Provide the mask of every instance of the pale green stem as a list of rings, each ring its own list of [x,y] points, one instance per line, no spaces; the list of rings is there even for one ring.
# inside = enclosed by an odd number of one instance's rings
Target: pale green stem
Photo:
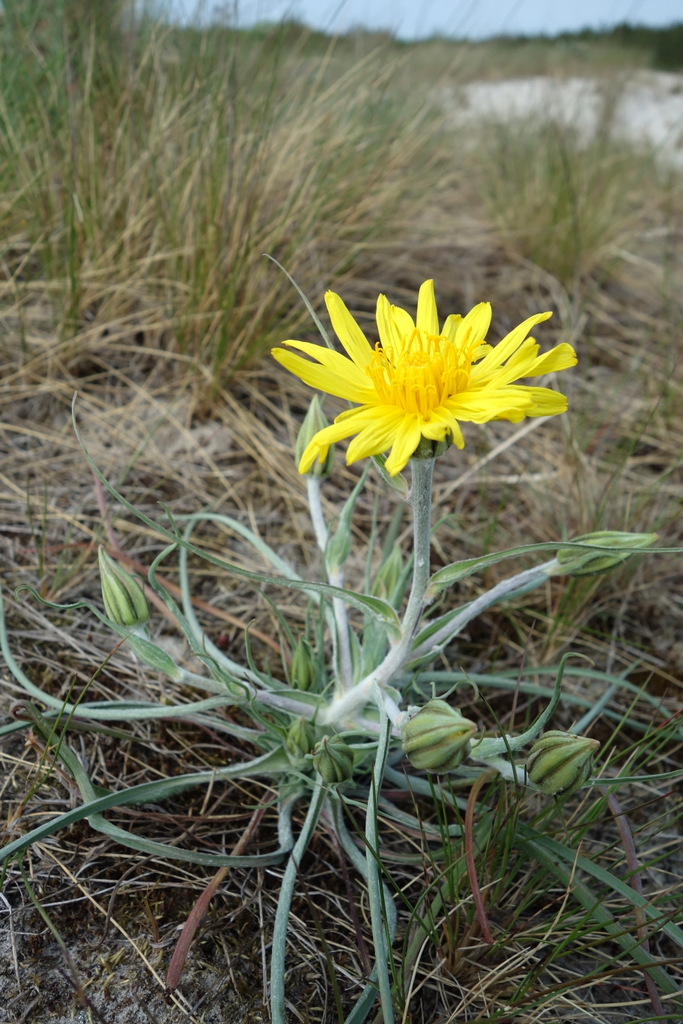
[[[423,608],[425,593],[429,579],[430,565],[432,485],[434,464],[434,458],[428,459],[411,459],[411,501],[413,513],[413,577],[409,599],[402,625],[402,635],[399,645],[406,654],[409,648]]]
[[[324,709],[319,717],[320,725],[326,725],[334,723],[341,727],[358,710],[368,703],[371,684],[377,680],[377,671],[367,676],[341,696],[336,698]]]
[[[389,719],[391,723],[395,728],[399,728],[405,715],[391,696],[383,689],[379,689],[379,698],[382,702],[384,712]]]
[[[563,657],[559,667],[551,699],[548,705],[524,733],[517,735],[508,735],[498,738],[486,737],[478,742],[473,742],[471,748],[470,755],[473,760],[489,763],[499,755],[503,755],[520,749],[534,740],[550,719],[559,704],[561,693],[561,685],[564,674],[566,663],[569,657],[580,657],[589,660],[586,656],[569,652]]]
[[[503,758],[495,756],[489,758],[477,757],[470,753],[471,759],[483,764],[488,768],[493,768],[506,780],[528,785],[526,778],[526,772],[523,764],[517,764],[508,761]]]
[[[473,619],[478,616],[487,608],[498,601],[520,596],[547,581],[551,574],[551,568],[556,568],[558,562],[554,559],[539,566],[531,568],[501,582],[467,605],[460,613],[445,624],[427,640],[415,647],[411,655],[411,661],[437,655],[441,647],[451,640]]]
[[[341,693],[346,692],[351,685],[352,673],[352,668],[349,638],[349,629],[345,603],[342,598],[334,597],[332,603],[338,641],[338,650],[339,658],[337,683]],[[343,572],[330,573],[329,582],[333,585],[343,587]]]
[[[352,674],[348,620],[344,600],[335,596],[332,600],[332,606],[336,629],[335,660],[337,664],[337,680],[342,692],[349,687]],[[320,494],[320,486],[321,478],[314,475],[307,475],[307,490],[311,520],[319,549],[324,555],[329,537],[329,533],[324,518]],[[341,588],[343,584],[343,571],[339,570],[328,574],[328,583]]]
[[[373,684],[384,685],[402,668],[409,656],[413,638],[424,604],[424,598],[429,579],[430,567],[430,534],[432,486],[434,459],[411,459],[412,478],[411,499],[413,514],[413,579],[408,603],[401,627],[401,639],[390,649],[382,663],[370,674],[331,703],[321,717],[323,723],[342,721],[350,717],[369,700],[370,689]]]
[[[63,715],[77,715],[82,718],[106,721],[156,719],[181,715],[186,716],[236,703],[235,695],[227,694],[179,705],[163,705],[142,701],[114,701],[90,703],[80,702],[72,703],[45,693],[28,678],[16,661],[10,648],[6,632],[1,587],[0,590],[0,648],[10,672],[27,693]],[[291,714],[313,720],[317,709],[314,705],[287,696],[259,689],[250,682],[239,681],[249,698]],[[215,689],[214,682],[181,669],[182,679],[189,679],[194,686]]]
[[[309,504],[309,512],[318,547],[324,553],[328,539],[328,531],[324,518],[320,496],[320,477],[312,475],[307,475],[307,492]]]

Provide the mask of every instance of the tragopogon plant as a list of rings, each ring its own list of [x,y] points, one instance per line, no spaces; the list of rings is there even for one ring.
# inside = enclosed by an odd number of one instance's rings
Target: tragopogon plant
[[[382,876],[377,803],[391,816],[391,802],[381,794],[386,777],[395,789],[429,792],[424,773],[451,773],[472,784],[484,773],[499,775],[523,793],[525,787],[552,797],[566,797],[590,782],[596,740],[552,729],[541,736],[559,701],[564,662],[558,671],[551,700],[529,728],[518,734],[487,736],[452,703],[457,673],[429,673],[434,661],[471,620],[493,604],[523,594],[555,575],[604,571],[654,542],[655,535],[603,532],[560,543],[529,545],[430,571],[432,482],[435,460],[452,445],[465,445],[460,423],[554,415],[566,410],[566,398],[557,391],[517,381],[567,369],[577,361],[572,347],[563,343],[543,355],[528,332],[551,314],[533,315],[494,346],[487,341],[491,310],[484,302],[463,317],[451,315],[440,326],[431,280],[421,286],[415,319],[380,295],[377,305],[378,344],[371,346],[339,296],[328,292],[326,307],[346,355],[334,350],[318,322],[326,346],[289,339],[273,356],[309,385],[354,403],[329,426],[315,397],[300,433],[296,458],[307,485],[312,526],[326,575],[323,581],[304,580],[255,533],[228,515],[201,511],[162,526],[139,512],[107,482],[90,457],[73,420],[88,463],[112,495],[167,542],[148,570],[148,584],[173,616],[194,654],[196,671],[179,665],[155,636],[142,586],[103,549],[99,557],[105,611],[89,606],[151,669],[208,695],[180,705],[119,701],[70,704],[41,691],[18,666],[1,631],[8,666],[29,696],[45,705],[43,712],[27,701],[17,712],[51,740],[60,715],[88,722],[179,717],[226,730],[258,751],[250,761],[227,765],[219,772],[198,772],[105,794],[95,788],[64,738],[54,750],[81,789],[83,806],[57,817],[3,847],[2,860],[17,856],[33,842],[80,818],[125,845],[152,855],[217,866],[286,863],[272,938],[270,997],[273,1024],[285,1024],[285,960],[288,917],[300,867],[321,818],[367,884],[375,964],[346,1021],[361,1024],[378,999],[387,1024],[405,995],[387,966],[397,923],[392,893]],[[265,855],[213,855],[134,836],[102,817],[110,807],[162,799],[217,776],[227,779],[266,775],[279,791],[279,849]],[[320,630],[295,639],[285,680],[230,658],[203,633],[194,611],[188,568],[189,553],[257,584],[274,584],[306,593],[315,607]],[[388,545],[364,592],[345,588],[345,565],[352,547],[350,520],[372,465],[400,500],[410,504],[413,523],[412,551]],[[527,552],[554,550],[552,559],[508,578],[463,607],[433,612],[432,603],[445,589],[486,566]],[[270,565],[272,572],[249,572],[198,548],[191,539],[197,523],[213,521],[238,533]],[[325,519],[320,492],[332,470],[332,444],[353,435],[346,461],[369,460],[332,527]],[[173,553],[178,555],[182,597],[179,604],[158,578],[158,569]],[[366,808],[362,845],[349,828],[345,802]],[[444,785],[430,791],[448,810],[454,790]],[[241,708],[237,721],[212,715],[216,708]],[[303,823],[295,836],[293,808],[306,808]],[[408,704],[408,691],[425,695],[420,704]],[[594,714],[587,712],[580,729],[587,730]]]

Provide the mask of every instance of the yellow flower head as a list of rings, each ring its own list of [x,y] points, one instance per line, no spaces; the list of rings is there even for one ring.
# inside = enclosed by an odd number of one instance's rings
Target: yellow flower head
[[[566,342],[539,356],[539,347],[528,334],[534,325],[551,317],[549,312],[537,314],[524,321],[494,347],[484,343],[491,319],[491,304],[481,302],[464,317],[450,314],[440,330],[432,280],[425,281],[419,291],[416,321],[404,309],[391,305],[383,294],[378,297],[376,318],[380,341],[373,349],[338,294],[327,292],[325,298],[332,325],[346,352],[346,356],[319,345],[291,339],[282,344],[302,352],[308,359],[279,347],[271,352],[279,362],[309,385],[358,405],[339,414],[333,424],[317,432],[300,457],[299,472],[307,473],[317,457],[322,463],[331,444],[354,435],[347,452],[347,464],[391,449],[385,468],[393,476],[402,470],[423,438],[435,441],[452,441],[461,449],[465,444],[458,421],[486,422],[497,418],[518,422],[526,416],[556,415],[567,409],[566,396],[546,388],[513,383],[522,378],[535,377],[576,365],[576,354]]]

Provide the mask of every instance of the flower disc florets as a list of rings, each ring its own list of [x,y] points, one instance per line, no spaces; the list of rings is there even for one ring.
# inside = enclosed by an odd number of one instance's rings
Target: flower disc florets
[[[315,433],[300,458],[299,472],[306,473],[317,459],[323,462],[331,444],[353,436],[347,451],[347,463],[392,449],[385,465],[388,473],[395,476],[415,453],[422,439],[434,442],[452,442],[461,448],[465,445],[459,421],[485,422],[495,419],[520,420],[527,416],[548,416],[563,412],[567,406],[566,397],[550,389],[513,383],[523,378],[536,377],[574,365],[577,357],[569,344],[561,344],[544,355],[538,355],[539,347],[528,334],[534,325],[548,319],[551,313],[539,313],[527,319],[493,348],[485,341],[492,315],[489,303],[477,304],[465,317],[450,315],[440,328],[432,280],[420,287],[415,321],[405,310],[390,304],[385,295],[379,295],[376,314],[379,342],[372,347],[340,298],[330,291],[325,298],[332,324],[345,350],[346,356],[319,345],[296,340],[284,341],[285,348],[272,349],[275,358],[309,385],[357,404],[339,415],[333,424]],[[288,350],[297,349],[303,357]]]
[[[384,348],[378,342],[368,368],[369,373],[381,402],[397,407],[407,414],[416,414],[426,419],[449,398],[466,390],[469,384],[471,364],[481,346],[478,341],[468,347],[466,342],[460,350],[443,335],[431,335],[414,328],[409,337],[403,338],[401,344]]]

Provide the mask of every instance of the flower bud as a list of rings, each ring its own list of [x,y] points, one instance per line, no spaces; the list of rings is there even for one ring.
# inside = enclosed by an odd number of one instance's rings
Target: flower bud
[[[299,465],[304,452],[315,435],[328,426],[328,422],[322,410],[318,396],[314,395],[310,403],[308,411],[303,421],[298,434],[295,447],[295,457],[296,465]],[[334,445],[330,445],[322,464],[317,458],[308,471],[308,475],[323,477],[328,477],[332,474],[334,459]]]
[[[554,730],[545,733],[532,747],[526,762],[527,778],[545,795],[569,795],[575,792],[585,784],[592,772],[592,756],[600,745],[598,740]]]
[[[391,598],[398,583],[403,569],[403,561],[401,548],[397,545],[392,548],[390,553],[380,566],[371,586],[371,595],[385,599]]]
[[[335,574],[341,570],[351,550],[351,536],[347,524],[342,520],[336,530],[333,536],[329,539],[326,549],[325,556],[328,573]]]
[[[439,773],[452,771],[457,767],[469,751],[469,742],[476,731],[476,725],[442,699],[432,699],[417,712],[402,728],[401,737],[403,748],[412,765],[416,768]]]
[[[289,675],[292,686],[303,691],[309,690],[315,679],[315,666],[313,656],[313,650],[310,644],[304,637],[300,637],[293,652]]]
[[[342,738],[336,735],[324,736],[316,746],[313,753],[313,763],[316,770],[321,776],[327,785],[339,784],[350,779],[353,773],[353,753],[351,749]]]
[[[311,723],[302,717],[293,722],[290,726],[285,738],[285,745],[287,750],[295,760],[299,760],[311,752],[315,741],[315,731]]]
[[[578,537],[574,540],[586,545],[617,548],[617,551],[597,551],[593,553],[577,548],[559,548],[555,556],[562,573],[576,576],[596,574],[606,571],[625,562],[631,554],[635,553],[640,549],[650,547],[657,539],[657,533],[634,533],[604,530]]]
[[[98,556],[102,594],[106,615],[116,625],[124,627],[133,627],[145,623],[149,617],[149,610],[142,586],[135,578],[110,557],[103,547],[99,545]]]

